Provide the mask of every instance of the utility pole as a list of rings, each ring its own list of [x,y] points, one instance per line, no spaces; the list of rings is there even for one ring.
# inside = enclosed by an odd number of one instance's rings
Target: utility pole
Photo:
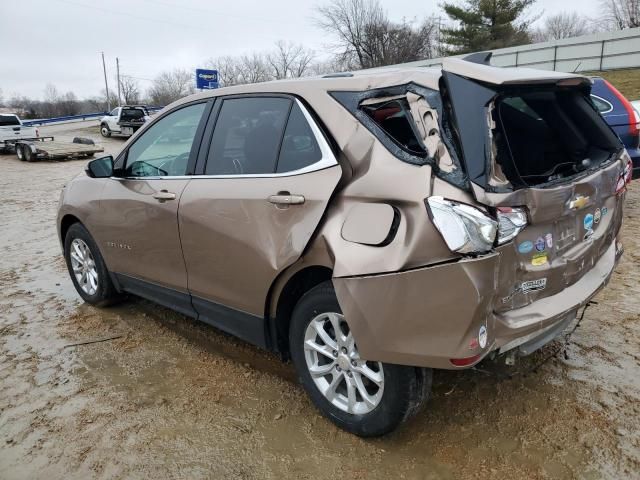
[[[119,59],[120,58],[116,57],[117,76],[118,90],[118,106],[120,107],[122,106],[121,97],[121,91],[120,74],[119,63]]]
[[[105,87],[107,103],[107,112],[111,112],[110,103],[110,99],[108,87],[107,77],[105,61],[104,56],[104,52],[101,52],[102,58],[104,77],[105,83]]]

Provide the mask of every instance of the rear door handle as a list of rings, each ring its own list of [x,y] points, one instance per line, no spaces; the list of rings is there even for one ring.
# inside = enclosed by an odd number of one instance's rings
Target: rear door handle
[[[283,194],[271,195],[268,199],[270,203],[278,205],[300,205],[305,203],[305,197],[301,195],[294,194],[282,193]]]
[[[171,192],[169,192],[166,190],[161,190],[157,192],[156,192],[152,195],[153,197],[161,202],[167,201],[168,200],[172,200],[176,199],[176,194]]]

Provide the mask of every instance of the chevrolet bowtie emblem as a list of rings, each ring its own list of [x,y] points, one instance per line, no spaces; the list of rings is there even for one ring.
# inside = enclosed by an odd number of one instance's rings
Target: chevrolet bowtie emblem
[[[588,202],[589,198],[588,196],[578,195],[576,198],[570,201],[569,206],[572,209],[580,209],[586,206]]]

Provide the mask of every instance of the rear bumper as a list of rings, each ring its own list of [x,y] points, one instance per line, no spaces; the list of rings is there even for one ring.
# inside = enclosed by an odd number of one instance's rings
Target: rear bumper
[[[621,253],[615,239],[592,269],[574,284],[559,293],[536,301],[525,307],[497,315],[492,308],[500,257],[498,253],[475,259],[464,259],[451,263],[388,274],[333,279],[339,302],[357,341],[361,355],[367,359],[397,364],[448,369],[455,368],[450,359],[462,359],[478,356],[466,366],[475,364],[493,350],[503,351],[527,343],[535,346],[535,341],[549,337],[560,324],[569,322],[576,314],[608,281]],[[482,349],[479,340],[480,329],[487,329],[487,344]]]

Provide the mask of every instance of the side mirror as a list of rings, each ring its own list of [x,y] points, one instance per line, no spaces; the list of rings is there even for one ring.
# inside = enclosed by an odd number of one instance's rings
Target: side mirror
[[[114,161],[112,155],[101,157],[93,160],[89,162],[85,168],[85,171],[88,176],[92,178],[107,178],[113,176],[114,166]]]

